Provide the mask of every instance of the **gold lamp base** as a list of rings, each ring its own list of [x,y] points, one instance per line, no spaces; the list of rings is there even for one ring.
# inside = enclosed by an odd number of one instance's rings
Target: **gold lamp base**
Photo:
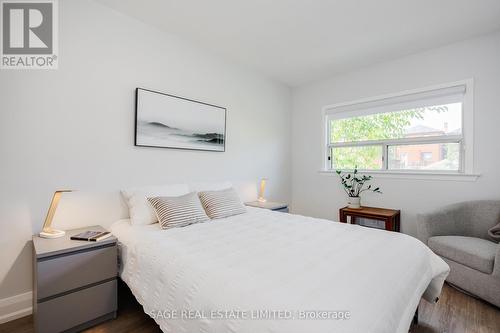
[[[61,230],[51,229],[47,229],[42,231],[38,235],[43,238],[48,238],[50,239],[63,237],[65,235],[65,231]]]

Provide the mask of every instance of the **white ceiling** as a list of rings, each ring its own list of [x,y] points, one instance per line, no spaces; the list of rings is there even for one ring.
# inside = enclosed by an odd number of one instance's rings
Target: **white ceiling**
[[[102,3],[135,18],[182,37],[230,60],[252,68],[272,78],[293,86],[379,62],[384,61],[500,29],[500,0],[494,0],[191,0],[97,0]]]

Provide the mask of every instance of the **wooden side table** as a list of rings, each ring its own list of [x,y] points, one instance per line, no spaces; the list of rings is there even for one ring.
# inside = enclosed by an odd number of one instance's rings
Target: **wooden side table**
[[[347,217],[350,216],[351,218],[351,224],[357,224],[357,218],[365,218],[375,220],[383,221],[385,224],[385,230],[400,232],[400,210],[389,209],[372,207],[363,207],[356,209],[345,207],[339,210],[339,218],[341,223],[347,223]]]

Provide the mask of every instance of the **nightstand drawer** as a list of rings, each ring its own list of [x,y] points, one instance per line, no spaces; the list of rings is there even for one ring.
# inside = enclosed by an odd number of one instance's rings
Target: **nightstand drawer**
[[[93,248],[81,251],[58,256],[39,259],[36,264],[37,288],[38,293],[37,298],[38,300],[64,292],[83,287],[87,285],[117,276],[117,249],[115,244],[99,248]]]
[[[106,314],[113,313],[117,308],[117,281],[114,280],[101,284],[59,297],[37,304],[36,321],[36,333],[45,333],[60,332],[85,323],[100,317]]]

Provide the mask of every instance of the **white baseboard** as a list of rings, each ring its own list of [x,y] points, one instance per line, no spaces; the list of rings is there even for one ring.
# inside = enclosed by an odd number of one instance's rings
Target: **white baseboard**
[[[32,291],[2,299],[0,299],[0,324],[20,318],[32,314]]]

